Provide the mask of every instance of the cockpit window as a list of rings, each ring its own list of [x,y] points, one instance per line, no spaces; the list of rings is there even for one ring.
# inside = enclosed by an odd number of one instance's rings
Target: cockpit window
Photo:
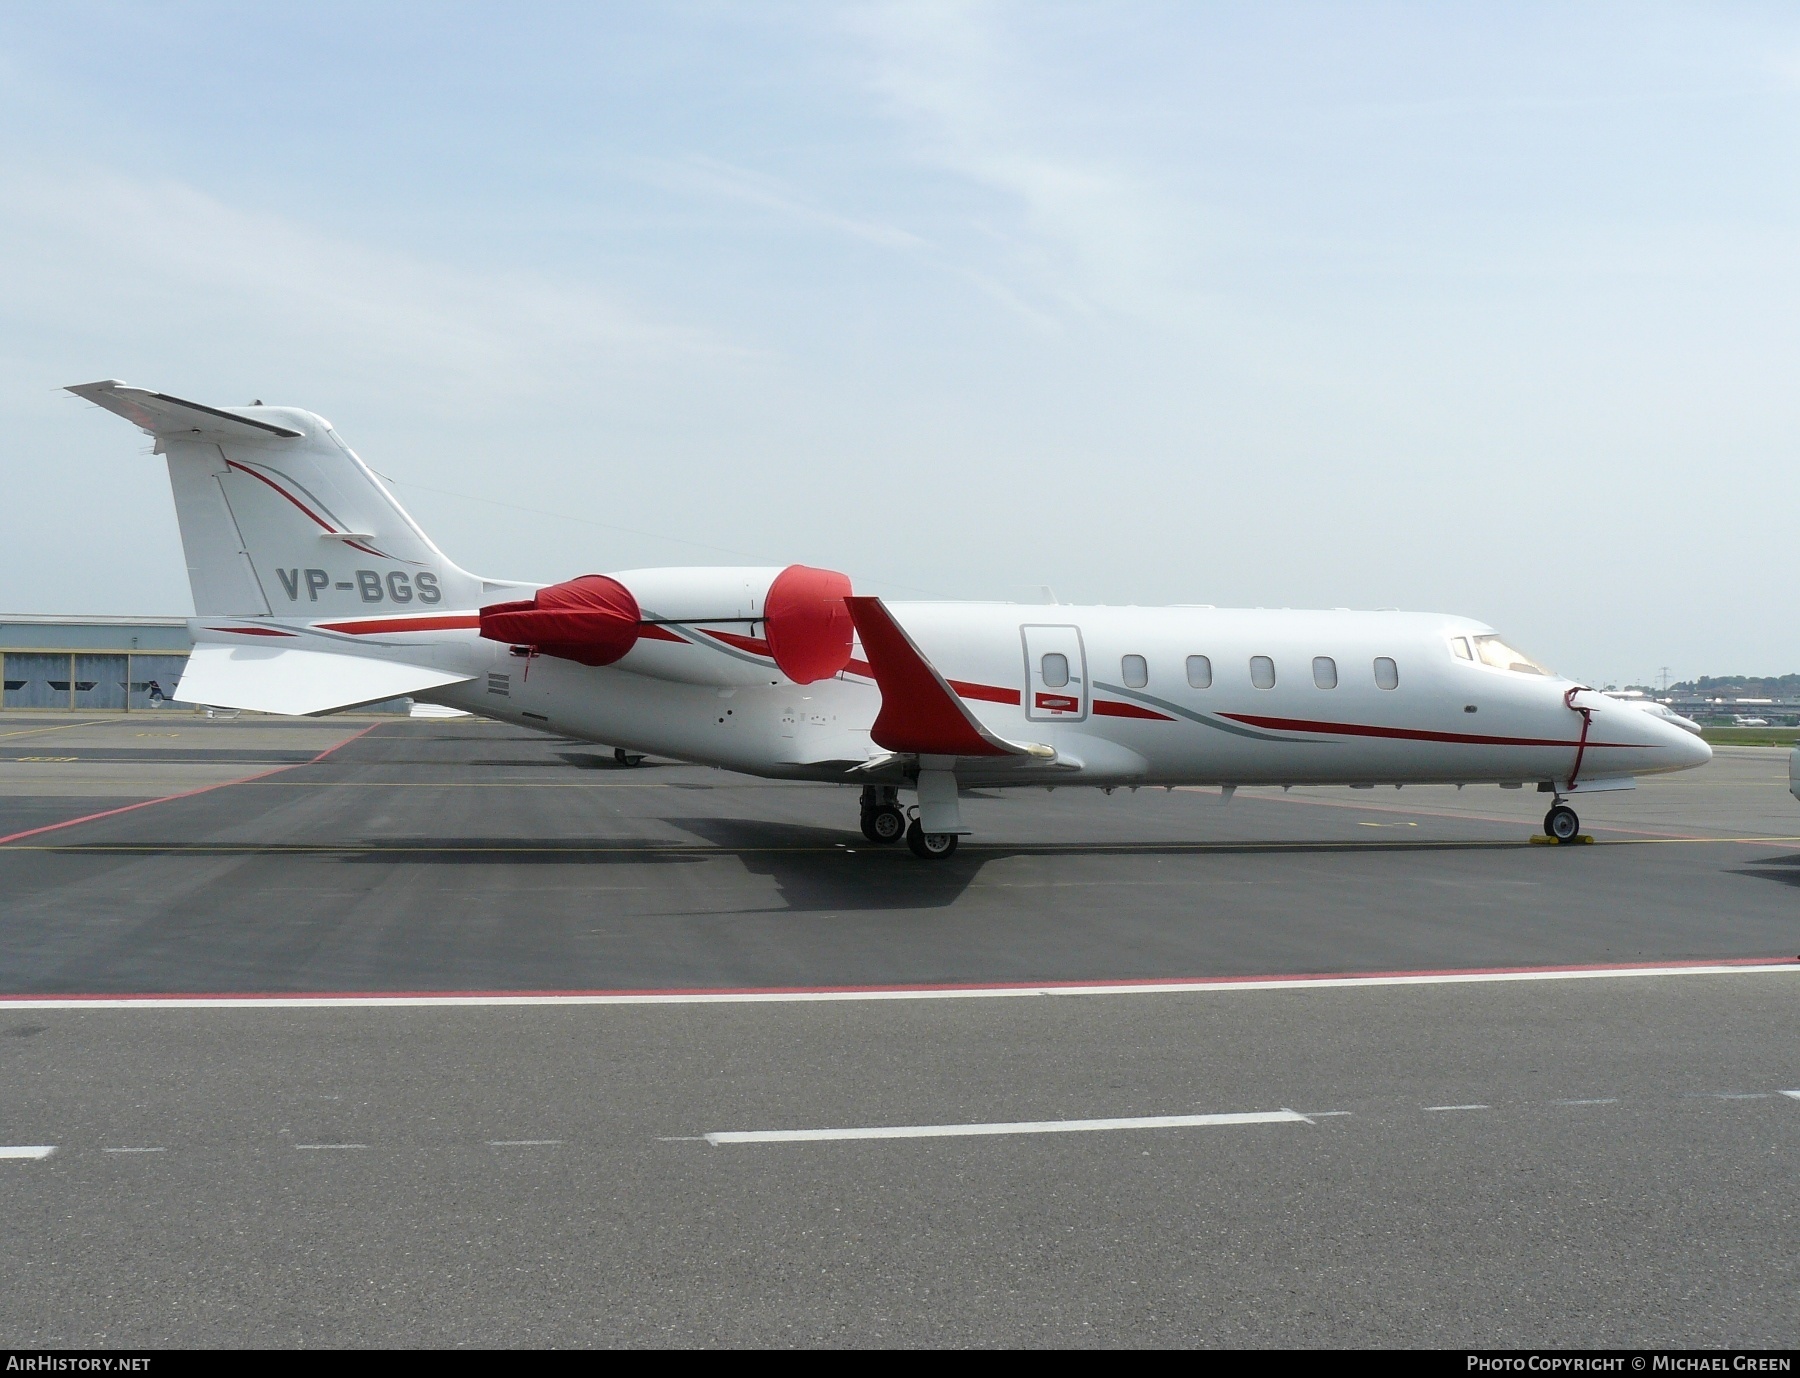
[[[1467,639],[1462,637],[1455,637],[1450,640],[1451,649],[1456,657],[1465,660],[1473,659]]]
[[[1481,663],[1500,669],[1541,676],[1551,676],[1553,672],[1524,654],[1510,647],[1498,635],[1478,635],[1473,638],[1476,654]]]

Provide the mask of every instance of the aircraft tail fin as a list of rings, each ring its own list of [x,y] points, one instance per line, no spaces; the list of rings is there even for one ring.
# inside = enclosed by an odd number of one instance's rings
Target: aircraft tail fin
[[[513,585],[488,583],[460,569],[435,546],[372,470],[342,441],[324,418],[303,410],[258,405],[224,410],[109,380],[69,387],[69,391],[125,418],[152,435],[167,461],[197,614],[207,616],[304,618],[475,607]]]

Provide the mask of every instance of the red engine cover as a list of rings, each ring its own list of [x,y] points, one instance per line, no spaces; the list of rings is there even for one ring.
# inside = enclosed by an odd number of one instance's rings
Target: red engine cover
[[[770,652],[783,674],[798,684],[807,684],[836,675],[848,665],[853,646],[854,624],[843,599],[853,592],[850,578],[840,573],[793,564],[782,571],[771,584],[765,598],[765,623]]]
[[[495,641],[533,646],[542,653],[592,666],[610,665],[625,656],[637,642],[641,610],[633,594],[620,582],[604,575],[587,575],[540,589],[532,599],[489,606],[480,610],[480,636]]]

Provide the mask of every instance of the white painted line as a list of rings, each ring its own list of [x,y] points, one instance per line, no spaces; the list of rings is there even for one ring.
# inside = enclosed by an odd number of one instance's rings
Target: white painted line
[[[1013,1135],[1277,1123],[1306,1123],[1308,1119],[1291,1109],[1275,1111],[1029,1122],[860,1127],[852,1128],[713,1132],[702,1136],[710,1145]]]
[[[1490,1109],[1490,1106],[1482,1104],[1460,1104],[1458,1105],[1448,1105],[1426,1106],[1422,1108],[1427,1111],[1473,1111]]]
[[[1552,1104],[1567,1106],[1581,1106],[1615,1104],[1619,1102],[1619,1098],[1600,1098],[1598,1099],[1574,1099],[1552,1100]]]
[[[488,1141],[488,1146],[496,1147],[519,1146],[553,1146],[561,1144],[565,1141],[557,1140],[515,1140],[513,1141]]]
[[[1793,1089],[1791,1090],[1784,1090],[1780,1092],[1781,1095],[1798,1100],[1800,1100],[1800,1089]]]
[[[0,999],[0,1010],[135,1010],[401,1008],[846,1002],[851,1001],[988,999],[1060,995],[1145,995],[1249,992],[1656,977],[1782,974],[1800,977],[1800,962],[1786,961],[1778,963],[1685,965],[1254,978],[1210,978],[1193,980],[960,987],[530,993],[315,994],[290,996],[121,996]]]
[[[164,1147],[114,1147],[102,1149],[106,1153],[121,1154],[160,1153],[166,1151]]]
[[[52,1155],[55,1150],[55,1145],[38,1145],[36,1146],[0,1146],[0,1159],[42,1160]]]
[[[363,1149],[367,1149],[368,1145],[361,1143],[317,1143],[313,1144],[297,1144],[292,1146],[297,1150]]]

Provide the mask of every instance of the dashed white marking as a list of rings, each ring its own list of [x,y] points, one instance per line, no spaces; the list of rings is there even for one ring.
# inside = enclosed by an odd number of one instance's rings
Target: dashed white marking
[[[55,1145],[37,1145],[35,1146],[0,1146],[0,1159],[42,1160],[52,1155],[55,1150]]]
[[[1745,965],[1657,966],[1509,971],[1403,973],[1334,977],[1220,978],[1120,984],[1072,983],[1061,985],[865,989],[481,994],[260,996],[40,998],[0,999],[0,1010],[52,1010],[139,1009],[144,1010],[468,1007],[817,1002],[1015,998],[1049,995],[1140,995],[1244,992],[1709,975],[1800,974],[1800,962]]]
[[[1276,1111],[1049,1121],[811,1129],[713,1132],[702,1136],[710,1145],[1013,1135],[1278,1123],[1306,1123],[1308,1118],[1288,1108]]]
[[[297,1150],[364,1149],[369,1145],[361,1143],[315,1143],[313,1144],[297,1144],[292,1146]]]
[[[1619,1102],[1619,1098],[1577,1099],[1570,1099],[1552,1100],[1552,1104],[1567,1106],[1581,1106],[1615,1104]]]
[[[1800,1101],[1800,1089],[1781,1090],[1780,1095],[1795,1099]]]
[[[1490,1105],[1480,1104],[1459,1104],[1455,1105],[1447,1105],[1425,1106],[1424,1110],[1433,1112],[1442,1111],[1473,1111],[1490,1109]]]
[[[102,1149],[104,1153],[121,1154],[158,1153],[166,1151],[165,1147],[111,1147]]]
[[[497,1147],[522,1146],[555,1146],[561,1144],[565,1141],[557,1140],[512,1140],[510,1141],[488,1141],[488,1146]]]

